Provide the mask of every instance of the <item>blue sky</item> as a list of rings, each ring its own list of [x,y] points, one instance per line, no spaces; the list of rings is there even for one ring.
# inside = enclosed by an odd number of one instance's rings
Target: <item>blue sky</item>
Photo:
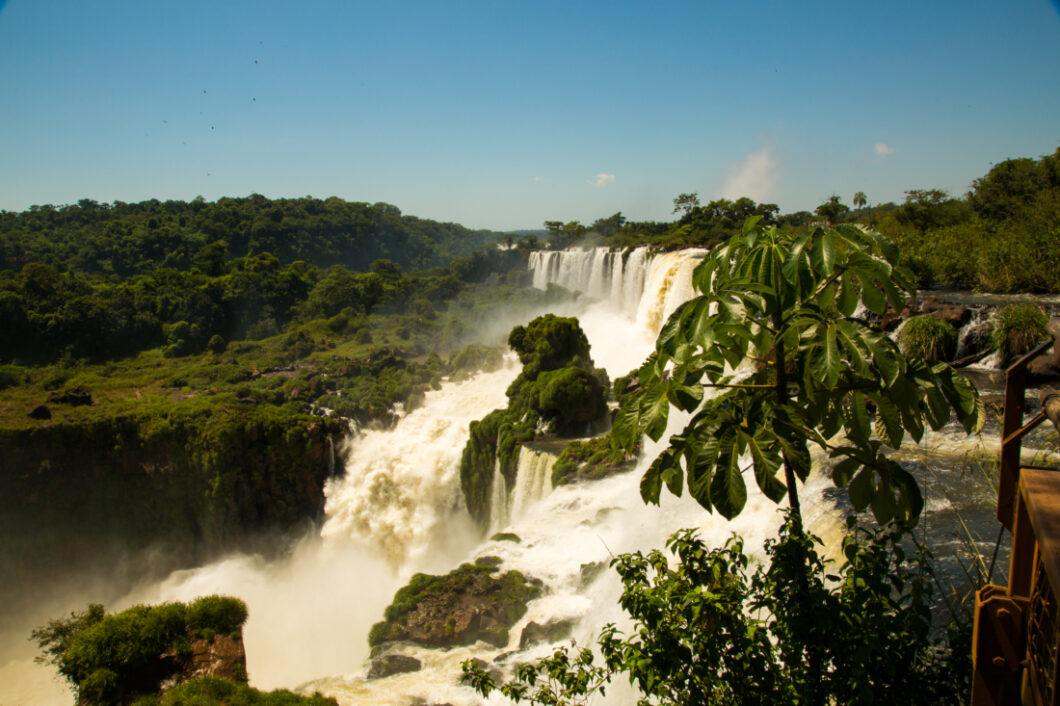
[[[669,220],[674,195],[695,191],[704,200],[743,195],[780,205],[782,211],[810,210],[836,192],[848,203],[855,190],[865,190],[871,203],[902,199],[905,189],[938,187],[960,195],[998,160],[1052,153],[1060,144],[1060,9],[1048,0],[893,2],[518,2],[270,2],[0,0],[0,209],[21,210],[33,204],[229,196],[315,196],[397,204],[405,213],[494,229],[535,228],[545,220],[591,220],[620,211],[633,220]]]

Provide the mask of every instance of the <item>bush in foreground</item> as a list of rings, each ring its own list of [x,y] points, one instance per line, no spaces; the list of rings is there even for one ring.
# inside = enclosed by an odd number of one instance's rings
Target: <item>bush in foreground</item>
[[[105,615],[101,604],[90,605],[86,611],[55,620],[33,631],[32,636],[43,651],[38,661],[52,663],[77,691],[80,703],[91,705],[125,703],[138,696],[157,694],[162,681],[183,674],[192,653],[191,641],[195,639],[213,640],[215,635],[222,634],[238,640],[248,610],[240,599],[208,595],[189,604],[167,603],[151,606],[137,605],[116,614]]]
[[[956,336],[952,326],[947,322],[929,315],[918,315],[907,320],[898,335],[899,347],[906,356],[930,362],[951,360],[956,350]]]
[[[632,632],[625,636],[612,625],[605,627],[597,642],[603,665],[590,649],[560,648],[545,660],[518,666],[515,680],[499,686],[479,664],[464,662],[464,679],[484,696],[498,690],[516,702],[557,705],[586,703],[588,695],[604,692],[613,677],[621,675],[637,687],[647,703],[690,704],[950,704],[967,692],[971,670],[969,653],[970,627],[967,620],[953,620],[946,636],[934,635],[931,623],[932,578],[926,551],[909,556],[902,547],[908,533],[894,526],[876,532],[853,527],[842,548],[846,560],[837,578],[828,576],[814,546],[821,541],[798,530],[790,514],[778,540],[766,545],[770,565],[750,571],[751,560],[737,537],[718,549],[710,549],[689,529],[673,535],[667,545],[676,562],[661,551],[621,555],[612,562],[625,584],[620,604],[633,620]]]
[[[1047,329],[1049,318],[1041,308],[1031,304],[1018,304],[1000,310],[994,320],[992,340],[994,347],[1000,351],[1005,361],[1009,361],[1029,351],[1036,345],[1048,339],[1050,335]]]

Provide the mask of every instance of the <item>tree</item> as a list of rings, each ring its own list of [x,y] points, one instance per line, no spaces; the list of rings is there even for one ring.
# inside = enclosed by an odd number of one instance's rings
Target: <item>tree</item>
[[[898,448],[907,434],[919,442],[927,424],[936,429],[949,421],[951,408],[968,432],[981,428],[984,411],[975,388],[946,364],[909,360],[879,328],[854,315],[859,303],[880,316],[888,305],[899,311],[916,289],[911,273],[900,265],[898,249],[884,237],[850,226],[819,228],[797,235],[781,233],[750,218],[742,232],[711,252],[695,270],[693,281],[699,295],[676,309],[659,334],[655,351],[638,371],[642,390],[616,415],[613,442],[630,451],[643,433],[658,441],[666,430],[671,406],[694,416],[645,472],[640,489],[645,502],[658,503],[663,484],[677,496],[685,489],[704,507],[731,519],[741,511],[747,498],[743,472],[753,471],[758,486],[775,502],[786,495],[797,522],[799,515],[797,482],[809,476],[811,443],[828,452],[834,462],[832,477],[837,486],[849,486],[850,501],[859,511],[869,506],[879,522],[915,523],[923,504],[915,479],[886,455],[886,447]],[[705,398],[708,387],[722,392],[714,398]],[[752,461],[745,468],[741,460],[747,453]]]
[[[849,207],[841,203],[839,196],[833,194],[827,201],[820,205],[815,209],[815,213],[824,218],[830,223],[836,222],[840,215],[849,211]]]
[[[852,202],[855,207],[859,209],[863,207],[867,204],[867,197],[863,191],[857,191],[853,197]]]
[[[687,215],[700,206],[699,198],[697,193],[683,193],[673,199],[674,207],[672,213],[676,213],[680,212],[683,216]]]

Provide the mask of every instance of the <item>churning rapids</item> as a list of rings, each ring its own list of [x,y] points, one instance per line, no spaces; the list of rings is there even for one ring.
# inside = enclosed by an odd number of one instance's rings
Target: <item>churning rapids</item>
[[[625,622],[617,603],[621,585],[611,571],[585,586],[583,567],[622,553],[659,547],[676,528],[697,527],[708,541],[720,545],[735,531],[757,552],[780,523],[780,510],[749,485],[748,506],[734,522],[706,513],[692,499],[664,496],[661,507],[645,507],[639,497],[640,474],[658,449],[648,445],[636,470],[600,481],[551,488],[550,471],[554,456],[539,447],[521,449],[515,486],[507,490],[499,477],[492,500],[489,536],[501,530],[519,535],[521,543],[484,540],[464,509],[459,480],[459,461],[471,422],[506,404],[505,390],[519,370],[511,356],[502,369],[429,391],[422,407],[401,415],[393,429],[361,431],[351,435],[347,468],[327,486],[326,519],[318,535],[301,539],[281,560],[267,561],[258,556],[238,555],[137,588],[106,608],[115,611],[135,603],[186,600],[212,592],[240,596],[251,612],[244,632],[251,685],[266,689],[281,687],[324,692],[344,704],[482,703],[474,692],[458,684],[461,662],[472,657],[489,661],[518,650],[522,627],[530,622],[573,621],[575,641],[589,645],[605,622]],[[500,650],[484,644],[448,650],[402,648],[423,663],[422,671],[370,681],[366,679],[367,633],[397,591],[414,572],[444,573],[464,562],[484,555],[500,557],[503,569],[516,569],[543,582],[545,590],[511,631],[510,644]],[[533,253],[530,262],[534,285],[542,289],[552,282],[584,294],[579,303],[556,313],[578,316],[591,344],[594,361],[614,378],[640,365],[667,315],[691,295],[691,272],[704,253],[695,251],[651,255],[643,248],[624,254],[597,250]],[[956,522],[949,514],[990,506],[989,486],[980,479],[939,472],[975,451],[979,440],[959,440],[955,429],[929,436],[928,446],[903,451],[918,466],[928,500],[926,526],[945,533]],[[69,704],[72,695],[48,667],[35,665],[27,658],[0,667],[0,704]],[[822,473],[815,472],[801,492],[809,528],[834,548],[841,534],[842,499]],[[536,645],[502,661],[501,666],[546,655],[554,645]],[[634,703],[635,697],[616,682],[607,703]],[[52,616],[81,608],[94,597],[86,595]],[[922,458],[942,456],[945,463],[924,463]]]

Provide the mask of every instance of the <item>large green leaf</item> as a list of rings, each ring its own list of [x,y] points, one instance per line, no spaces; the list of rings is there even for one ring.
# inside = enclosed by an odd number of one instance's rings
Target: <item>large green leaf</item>
[[[775,502],[779,502],[786,495],[786,487],[777,479],[776,474],[781,465],[780,450],[780,445],[767,428],[762,428],[753,437],[741,431],[743,444],[751,453],[756,481],[765,495]]]
[[[860,272],[855,273],[862,289],[862,301],[869,310],[876,314],[881,316],[885,313],[886,307],[886,302],[885,295],[871,278]]]
[[[640,426],[640,411],[643,391],[628,400],[620,408],[616,414],[613,424],[611,436],[612,444],[627,452],[631,452],[639,439],[641,433]]]
[[[853,478],[850,482],[849,487],[849,495],[852,504],[857,511],[864,510],[872,500],[875,492],[875,485],[874,481],[875,471],[870,467],[864,466]]]
[[[901,417],[897,408],[888,397],[876,391],[866,393],[876,406],[876,417],[875,430],[878,436],[883,437],[892,448],[900,448],[904,435],[904,429],[901,422]]]
[[[734,438],[730,438],[721,440],[717,461],[710,487],[710,498],[713,505],[723,517],[731,519],[740,513],[746,503],[747,495],[746,488],[739,465],[739,450],[736,446]]]
[[[647,390],[644,395],[641,413],[641,423],[645,434],[654,441],[658,441],[665,430],[669,413],[668,391],[671,385],[671,380],[664,380]]]

